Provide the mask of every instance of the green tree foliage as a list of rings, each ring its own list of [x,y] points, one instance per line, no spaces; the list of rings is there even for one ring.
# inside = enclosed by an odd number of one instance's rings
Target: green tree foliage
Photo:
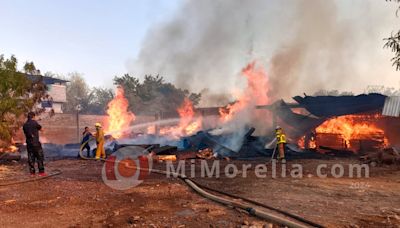
[[[16,130],[20,127],[25,120],[24,114],[34,109],[35,105],[42,99],[46,92],[46,87],[41,80],[33,82],[28,79],[25,74],[17,71],[17,60],[15,56],[11,56],[9,59],[5,59],[3,55],[0,55],[0,144],[8,144]],[[30,63],[31,67],[35,67],[33,63]]]
[[[400,70],[400,30],[395,33],[392,33],[390,37],[384,39],[386,42],[384,46],[385,48],[389,48],[395,55],[391,60],[396,68],[396,70]],[[392,2],[400,3],[400,0],[385,0],[388,1]],[[396,12],[396,14],[397,16],[400,10],[400,6],[399,6]]]
[[[185,97],[187,97],[196,105],[200,102],[201,94],[193,93],[176,87],[172,84],[164,81],[163,77],[159,76],[146,75],[142,83],[138,78],[126,74],[121,77],[114,77],[114,84],[124,88],[126,97],[129,100],[130,108],[133,112],[140,114],[152,114],[160,112],[175,112],[177,108],[181,105]]]
[[[24,72],[28,74],[36,74],[37,72],[36,68],[33,62],[26,62],[23,68]]]
[[[75,72],[69,74],[68,82],[66,90],[67,96],[67,101],[64,107],[64,112],[69,113],[75,113],[78,105],[80,106],[80,113],[85,114],[105,114],[105,112],[108,102],[112,100],[113,96],[113,93],[111,89],[99,88],[90,88],[81,74]]]
[[[94,87],[91,91],[89,95],[89,102],[87,110],[88,113],[95,114],[105,114],[107,105],[114,97],[113,91],[112,89],[102,88],[98,88]]]
[[[80,74],[76,72],[69,74],[69,82],[67,85],[66,89],[67,101],[65,105],[64,104],[64,109],[63,111],[68,113],[72,113],[76,112],[77,106],[79,105],[82,113],[86,113],[87,111],[88,106],[89,102],[89,97],[90,89],[81,74]]]
[[[201,96],[201,94],[191,93],[187,90],[176,88],[172,83],[166,83],[162,77],[156,76],[146,75],[142,83],[138,79],[127,74],[126,74],[121,77],[114,77],[114,84],[121,86],[125,89],[125,95],[129,101],[130,106],[130,110],[138,114],[144,114],[153,115],[161,111],[166,112],[175,112],[178,107],[182,104],[184,98],[187,97],[192,101],[194,105],[199,103]],[[87,84],[82,76],[78,73],[71,73],[67,79],[69,82],[67,85],[67,101],[64,107],[64,112],[69,113],[75,113],[78,105],[80,106],[80,113],[85,114],[106,114],[107,104],[113,99],[114,94],[112,89],[104,88],[96,88],[91,89]]]

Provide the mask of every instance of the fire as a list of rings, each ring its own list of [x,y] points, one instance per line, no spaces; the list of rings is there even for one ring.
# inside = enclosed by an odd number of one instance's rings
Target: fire
[[[267,104],[269,101],[267,94],[269,90],[269,84],[267,75],[265,70],[261,66],[257,66],[255,61],[250,63],[242,70],[242,74],[247,80],[247,86],[244,91],[244,92],[238,95],[235,103],[229,105],[224,108],[220,108],[219,112],[221,121],[226,122],[232,120],[236,114],[252,105],[263,104]]]
[[[314,136],[311,136],[309,140],[308,139],[307,149],[315,149],[317,148],[316,139]],[[304,136],[302,136],[298,141],[297,143],[300,148],[302,149],[306,149],[306,137]]]
[[[202,120],[199,118],[193,121],[194,116],[195,118],[195,113],[194,109],[193,104],[188,98],[185,98],[182,105],[176,110],[179,114],[180,118],[179,129],[184,132],[185,135],[189,135],[194,133],[200,129],[201,127]]]
[[[303,136],[298,140],[297,144],[301,149],[305,149],[305,136]]]
[[[184,128],[189,125],[193,118],[195,113],[194,110],[192,102],[187,98],[185,96],[185,98],[182,104],[177,110],[178,113],[180,117],[180,122],[179,126],[183,128]]]
[[[317,147],[316,141],[315,137],[311,137],[311,138],[309,142],[308,147],[311,149],[316,149]]]
[[[357,148],[357,145],[352,145],[352,141],[354,144],[354,140],[371,140],[379,143],[380,147],[385,147],[389,145],[389,142],[385,134],[384,130],[377,126],[376,122],[382,116],[378,115],[346,115],[342,116],[333,118],[326,121],[315,129],[315,133],[310,135],[309,139],[305,136],[301,137],[297,142],[299,147],[302,148],[313,149],[317,148],[317,141],[320,142],[321,139],[317,140],[317,136],[324,137],[325,140],[327,136],[323,136],[323,134],[328,134],[337,135],[343,142],[345,147],[353,150]]]
[[[328,133],[339,134],[342,136],[348,147],[350,147],[350,140],[355,139],[361,139],[370,138],[376,135],[384,135],[384,130],[378,127],[374,124],[367,121],[363,121],[360,116],[354,115],[345,115],[347,116],[342,116],[331,119],[324,122],[323,124],[316,128],[316,133]],[[376,118],[374,115],[372,118]]]
[[[147,127],[147,134],[155,134],[156,132],[156,126],[154,125],[150,125],[152,126]]]
[[[124,97],[124,91],[122,87],[117,87],[116,92],[114,99],[109,102],[107,111],[108,117],[105,126],[105,132],[110,132],[114,138],[120,138],[123,134],[122,130],[128,126],[135,120],[135,116],[132,112],[128,111],[129,104],[128,100]]]
[[[185,98],[182,104],[177,110],[178,113],[180,117],[179,125],[174,127],[168,127],[160,129],[160,134],[163,135],[169,134],[177,137],[194,134],[195,133],[202,128],[202,119],[200,118],[195,118],[195,113],[194,109],[193,104],[188,98]]]
[[[5,148],[0,148],[0,152],[9,152],[11,153],[16,152],[18,151],[18,147],[14,146],[15,145],[11,145]]]

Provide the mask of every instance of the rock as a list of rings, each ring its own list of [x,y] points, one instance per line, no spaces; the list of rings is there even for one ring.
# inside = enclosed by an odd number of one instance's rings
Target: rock
[[[245,219],[242,223],[242,225],[250,226],[249,225],[250,223],[246,220]]]
[[[114,216],[118,216],[120,213],[119,211],[114,211]]]

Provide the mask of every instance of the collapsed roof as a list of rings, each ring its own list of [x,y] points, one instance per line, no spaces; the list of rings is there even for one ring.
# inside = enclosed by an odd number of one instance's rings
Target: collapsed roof
[[[381,112],[383,107],[385,103],[386,96],[381,94],[374,93],[370,94],[363,94],[356,96],[306,96],[304,97],[296,96],[292,98],[302,107],[315,116],[329,118],[329,117],[345,115],[361,113],[370,112]]]

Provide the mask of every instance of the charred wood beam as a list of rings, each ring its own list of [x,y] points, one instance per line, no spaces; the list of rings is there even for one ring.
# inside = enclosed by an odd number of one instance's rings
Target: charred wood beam
[[[152,150],[152,152],[153,152],[157,155],[171,155],[176,153],[178,149],[177,148],[176,146],[170,146],[166,145],[166,146],[159,147]]]

